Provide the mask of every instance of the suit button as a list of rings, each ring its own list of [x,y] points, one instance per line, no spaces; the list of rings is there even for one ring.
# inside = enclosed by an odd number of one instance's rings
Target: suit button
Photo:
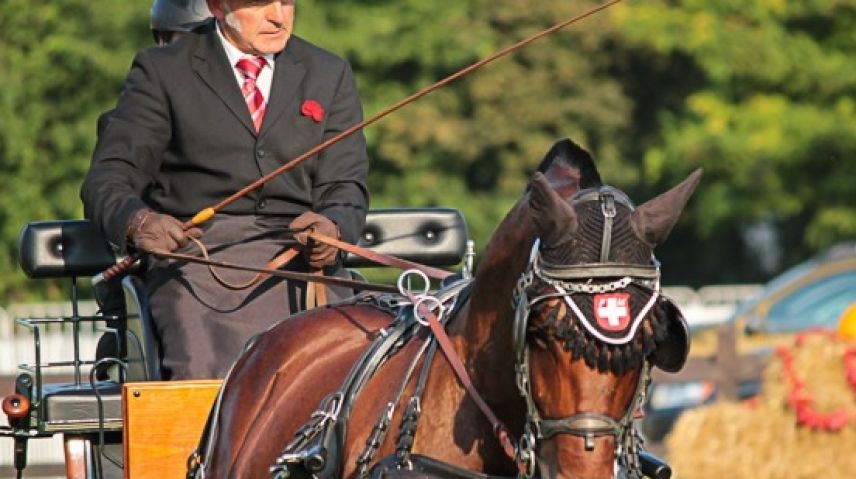
[[[260,209],[264,209],[266,206],[266,200],[264,199],[260,199],[257,203],[257,208]]]
[[[263,158],[265,155],[265,150],[261,149],[260,149],[256,151],[257,158]]]

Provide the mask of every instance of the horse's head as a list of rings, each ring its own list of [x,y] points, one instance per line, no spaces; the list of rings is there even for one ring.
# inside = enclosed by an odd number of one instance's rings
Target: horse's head
[[[632,426],[633,416],[641,405],[648,378],[649,363],[671,372],[681,368],[686,358],[689,337],[679,311],[659,292],[659,268],[652,249],[666,239],[702,174],[697,170],[680,185],[636,208],[620,190],[605,186],[584,189],[568,197],[537,172],[530,191],[529,208],[540,239],[532,250],[529,269],[522,276],[517,289],[514,337],[519,387],[527,402],[528,418],[522,449],[536,450],[542,477],[612,477],[617,450],[619,463],[626,468],[635,468],[637,439]]]

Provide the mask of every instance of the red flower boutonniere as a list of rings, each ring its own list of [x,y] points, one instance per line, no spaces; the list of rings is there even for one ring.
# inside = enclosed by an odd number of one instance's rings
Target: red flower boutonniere
[[[320,103],[313,99],[305,100],[301,107],[301,114],[308,117],[312,118],[316,123],[322,121],[324,114],[324,110]]]

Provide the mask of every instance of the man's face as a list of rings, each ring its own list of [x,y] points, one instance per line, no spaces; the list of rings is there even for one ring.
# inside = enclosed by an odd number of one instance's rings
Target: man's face
[[[208,6],[220,25],[225,38],[236,47],[245,53],[259,55],[276,53],[283,50],[293,31],[293,26],[295,7],[295,0],[208,0]]]

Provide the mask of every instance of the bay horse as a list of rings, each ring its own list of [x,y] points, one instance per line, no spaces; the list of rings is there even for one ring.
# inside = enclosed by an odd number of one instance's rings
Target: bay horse
[[[637,451],[640,440],[633,425],[633,415],[641,407],[651,364],[673,372],[684,364],[688,347],[687,327],[676,307],[659,293],[659,269],[652,250],[665,239],[699,180],[700,170],[671,190],[636,208],[620,191],[603,185],[589,153],[567,139],[551,148],[522,197],[494,232],[474,278],[449,298],[433,299],[445,325],[451,345],[470,377],[474,388],[516,442],[512,454],[497,439],[498,427],[487,420],[448,362],[434,355],[436,341],[414,311],[414,296],[363,294],[350,301],[297,314],[258,336],[234,365],[221,390],[199,449],[189,460],[190,477],[225,478],[468,477],[612,478],[618,469],[627,477],[640,477]]]

